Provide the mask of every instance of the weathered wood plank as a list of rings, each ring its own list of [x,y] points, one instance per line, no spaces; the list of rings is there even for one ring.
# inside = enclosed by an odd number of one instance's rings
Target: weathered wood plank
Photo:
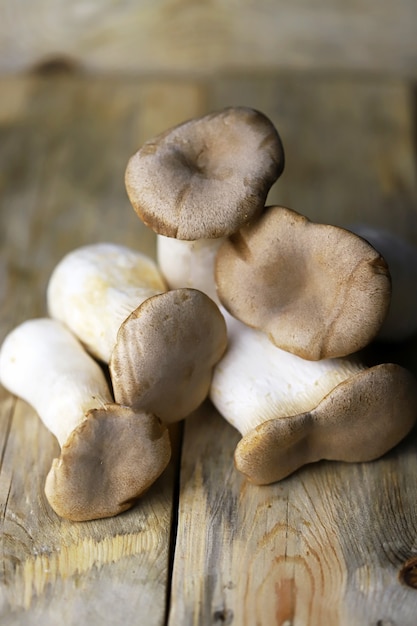
[[[354,465],[324,462],[307,467],[276,485],[259,487],[248,484],[233,467],[232,455],[239,436],[208,404],[200,414],[187,421],[182,462],[179,517],[169,625],[214,624],[298,626],[351,626],[355,624],[414,626],[417,612],[417,591],[400,583],[399,573],[407,559],[417,554],[416,527],[417,507],[412,477],[417,470],[416,435],[411,436],[396,449],[375,463]]]
[[[290,3],[280,0],[241,0],[229,1],[169,0],[114,3],[110,0],[98,2],[57,4],[48,0],[37,0],[28,5],[20,0],[3,0],[0,17],[0,71],[17,71],[54,56],[66,57],[90,70],[104,72],[131,72],[144,74],[193,73],[209,75],[215,72],[296,69],[347,70],[408,75],[416,76],[417,66],[416,30],[417,10],[414,0],[369,0],[345,2],[330,0],[294,0]]]
[[[2,96],[0,109],[0,342],[8,331],[25,319],[45,314],[45,288],[53,267],[66,252],[85,243],[108,240],[127,244],[154,255],[154,237],[137,219],[125,195],[123,175],[127,159],[145,137],[157,132],[156,125],[167,119],[173,124],[198,113],[200,86],[193,89],[189,83],[175,85],[175,107],[170,104],[171,83],[160,85],[156,96],[154,85],[87,80],[72,76],[61,78],[4,79],[0,84]],[[44,481],[52,460],[58,453],[58,444],[29,406],[0,388],[0,439],[1,447],[0,484],[0,547],[2,559],[0,574],[0,623],[14,626],[41,623],[46,625],[92,623],[108,624],[123,623],[161,626],[165,621],[176,470],[176,460],[134,508],[116,518],[76,524],[59,519],[47,504],[43,491]],[[153,122],[150,111],[156,107],[159,113]]]

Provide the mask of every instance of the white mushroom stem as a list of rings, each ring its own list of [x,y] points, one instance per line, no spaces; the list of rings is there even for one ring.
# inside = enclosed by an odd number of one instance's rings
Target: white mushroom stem
[[[6,337],[0,351],[0,383],[15,395],[23,399],[33,407],[49,431],[53,433],[62,447],[70,435],[86,418],[86,412],[113,402],[111,394],[103,372],[99,366],[85,351],[70,331],[57,321],[44,318],[25,321]]]
[[[389,312],[378,335],[379,339],[391,341],[402,341],[417,331],[417,249],[402,238],[395,234],[377,227],[363,224],[358,224],[347,227],[352,231],[368,241],[384,258],[388,265],[392,281],[392,294]]]
[[[47,301],[49,314],[67,325],[93,355],[104,362],[108,363],[116,342],[118,330],[125,319],[143,302],[152,296],[166,291],[166,284],[155,262],[144,254],[121,245],[106,243],[100,243],[81,247],[67,254],[58,264],[51,275],[47,290]]]
[[[218,249],[225,238],[203,239],[191,241],[177,239],[157,234],[156,238],[157,244],[157,262],[164,277],[171,288],[177,288],[186,287],[198,289],[205,293],[218,304],[214,274],[215,259]]]
[[[352,357],[314,361],[308,361],[276,347],[263,332],[250,328],[223,311],[228,326],[229,346],[227,352],[214,369],[210,395],[211,400],[223,417],[244,436],[262,423],[272,419],[300,414],[314,409],[337,385],[366,368],[358,359]]]

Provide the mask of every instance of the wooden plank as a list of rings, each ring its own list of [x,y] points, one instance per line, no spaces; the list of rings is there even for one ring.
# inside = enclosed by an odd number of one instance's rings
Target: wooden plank
[[[45,289],[52,268],[67,251],[86,243],[107,240],[126,244],[154,255],[154,236],[138,220],[125,195],[123,176],[127,159],[138,146],[139,138],[154,130],[143,110],[152,86],[129,82],[121,87],[120,83],[73,76],[47,78],[10,78],[0,81],[0,172],[0,342],[8,331],[25,319],[45,314]],[[58,446],[32,409],[0,388],[0,441],[1,445],[0,488],[1,521],[0,622],[12,626],[41,623],[46,625],[92,623],[108,624],[121,623],[161,626],[165,621],[169,568],[171,530],[176,477],[175,442],[173,438],[174,457],[170,467],[133,509],[115,518],[76,524],[59,519],[48,506],[43,491],[44,481],[52,460],[58,454]],[[199,85],[194,92],[188,83],[175,85],[176,108],[170,108],[168,118],[175,124],[185,115],[198,115]],[[163,97],[155,97],[163,120],[169,100],[171,86],[158,86]],[[185,106],[180,105],[182,93]]]
[[[305,468],[275,485],[260,487],[251,485],[234,469],[232,456],[239,436],[208,403],[201,412],[187,421],[182,463],[179,516],[169,625],[214,624],[320,626],[324,624],[347,626],[354,624],[394,624],[398,626],[414,626],[417,609],[417,591],[400,582],[399,574],[408,558],[417,555],[416,529],[417,507],[412,477],[416,471],[415,433],[384,458],[370,464],[346,464],[323,462]]]
[[[163,74],[191,73],[208,75],[225,71],[266,71],[311,69],[338,71],[366,71],[371,73],[416,76],[416,31],[417,9],[414,0],[367,0],[347,2],[330,0],[294,0],[290,3],[280,0],[247,0],[204,2],[197,0],[168,0],[114,3],[110,0],[98,2],[57,4],[49,0],[36,0],[29,5],[15,0],[5,0],[2,7],[0,25],[0,71],[7,72],[25,69],[50,58],[63,57],[93,71],[118,73]]]

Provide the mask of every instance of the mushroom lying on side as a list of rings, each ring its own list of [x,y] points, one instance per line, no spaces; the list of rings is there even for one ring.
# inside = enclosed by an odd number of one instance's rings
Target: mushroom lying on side
[[[51,315],[65,322],[94,355],[101,357],[109,366],[116,402],[153,413],[166,423],[179,421],[197,408],[208,395],[213,367],[223,354],[227,344],[227,333],[224,319],[217,306],[206,294],[194,289],[179,289],[156,294],[146,287],[147,297],[143,298],[142,273],[138,271],[128,249],[121,246],[113,246],[113,255],[109,257],[107,247],[99,244],[81,248],[67,255],[54,270],[47,291],[48,307]],[[151,273],[154,285],[161,287],[165,284],[160,273],[155,280],[156,265]],[[139,257],[139,268],[143,268],[143,260]]]
[[[147,142],[130,158],[126,169],[125,180],[127,193],[135,211],[143,222],[159,234],[186,240],[221,237],[232,233],[258,216],[263,210],[269,189],[282,173],[284,166],[284,153],[279,135],[273,124],[263,113],[247,107],[230,107],[178,125]]]
[[[219,249],[216,258],[216,284],[220,301],[232,315],[248,325],[263,330],[278,347],[309,360],[346,356],[367,346],[377,335],[388,313],[391,295],[391,282],[388,267],[382,256],[365,240],[349,231],[335,226],[315,223],[287,208],[274,206],[267,208],[258,220],[225,240]]]
[[[168,464],[171,453],[168,431],[154,415],[114,403],[103,372],[99,366],[86,352],[70,331],[57,321],[44,318],[25,321],[6,337],[0,351],[0,381],[4,387],[27,402],[34,408],[45,425],[56,437],[61,447],[60,457],[54,460],[46,479],[45,492],[50,505],[58,515],[73,521],[82,521],[113,516],[130,508],[161,474]]]
[[[353,462],[371,461],[381,456],[402,440],[412,428],[417,418],[417,381],[409,371],[395,364],[381,364],[368,369],[356,357],[308,361],[276,347],[263,333],[227,316],[229,335],[229,349],[215,369],[210,394],[210,398],[223,417],[243,435],[234,454],[236,468],[252,482],[259,484],[268,484],[282,479],[304,465],[324,459]]]

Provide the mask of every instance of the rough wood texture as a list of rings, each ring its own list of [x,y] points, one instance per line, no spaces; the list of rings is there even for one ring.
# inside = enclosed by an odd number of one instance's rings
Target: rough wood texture
[[[224,71],[295,69],[353,70],[416,76],[417,56],[416,32],[417,8],[415,0],[368,0],[344,2],[340,0],[259,0],[255,3],[251,0],[187,0],[131,1],[93,0],[89,2],[56,3],[49,0],[35,0],[28,5],[24,0],[3,0],[0,7],[0,72],[21,70],[51,59],[64,58],[90,70],[104,72],[132,72],[147,75],[154,73],[189,73],[208,74]]]
[[[185,424],[180,463],[175,456],[170,468],[133,510],[113,519],[75,525],[56,518],[43,496],[43,482],[58,445],[29,407],[0,388],[0,540],[2,563],[0,574],[0,622],[9,626],[76,624],[200,625],[355,626],[416,626],[417,587],[413,557],[417,557],[416,433],[411,434],[401,445],[376,463],[353,465],[322,463],[306,468],[277,485],[261,488],[248,485],[233,467],[232,455],[239,436],[208,404]],[[356,213],[394,228],[416,241],[416,193],[411,88],[398,80],[315,79],[301,75],[268,77],[245,75],[195,81],[102,79],[68,74],[0,79],[0,341],[19,321],[45,313],[44,292],[50,272],[64,253],[86,242],[112,240],[154,253],[154,238],[135,216],[124,191],[123,174],[127,159],[143,140],[186,118],[233,103],[254,105],[269,114],[281,130],[287,154],[287,168],[271,196],[319,220],[330,216],[339,222]],[[389,350],[391,360],[406,363],[417,373],[416,340]],[[385,359],[388,350],[382,349],[368,358]],[[177,503],[177,471],[180,479]]]

